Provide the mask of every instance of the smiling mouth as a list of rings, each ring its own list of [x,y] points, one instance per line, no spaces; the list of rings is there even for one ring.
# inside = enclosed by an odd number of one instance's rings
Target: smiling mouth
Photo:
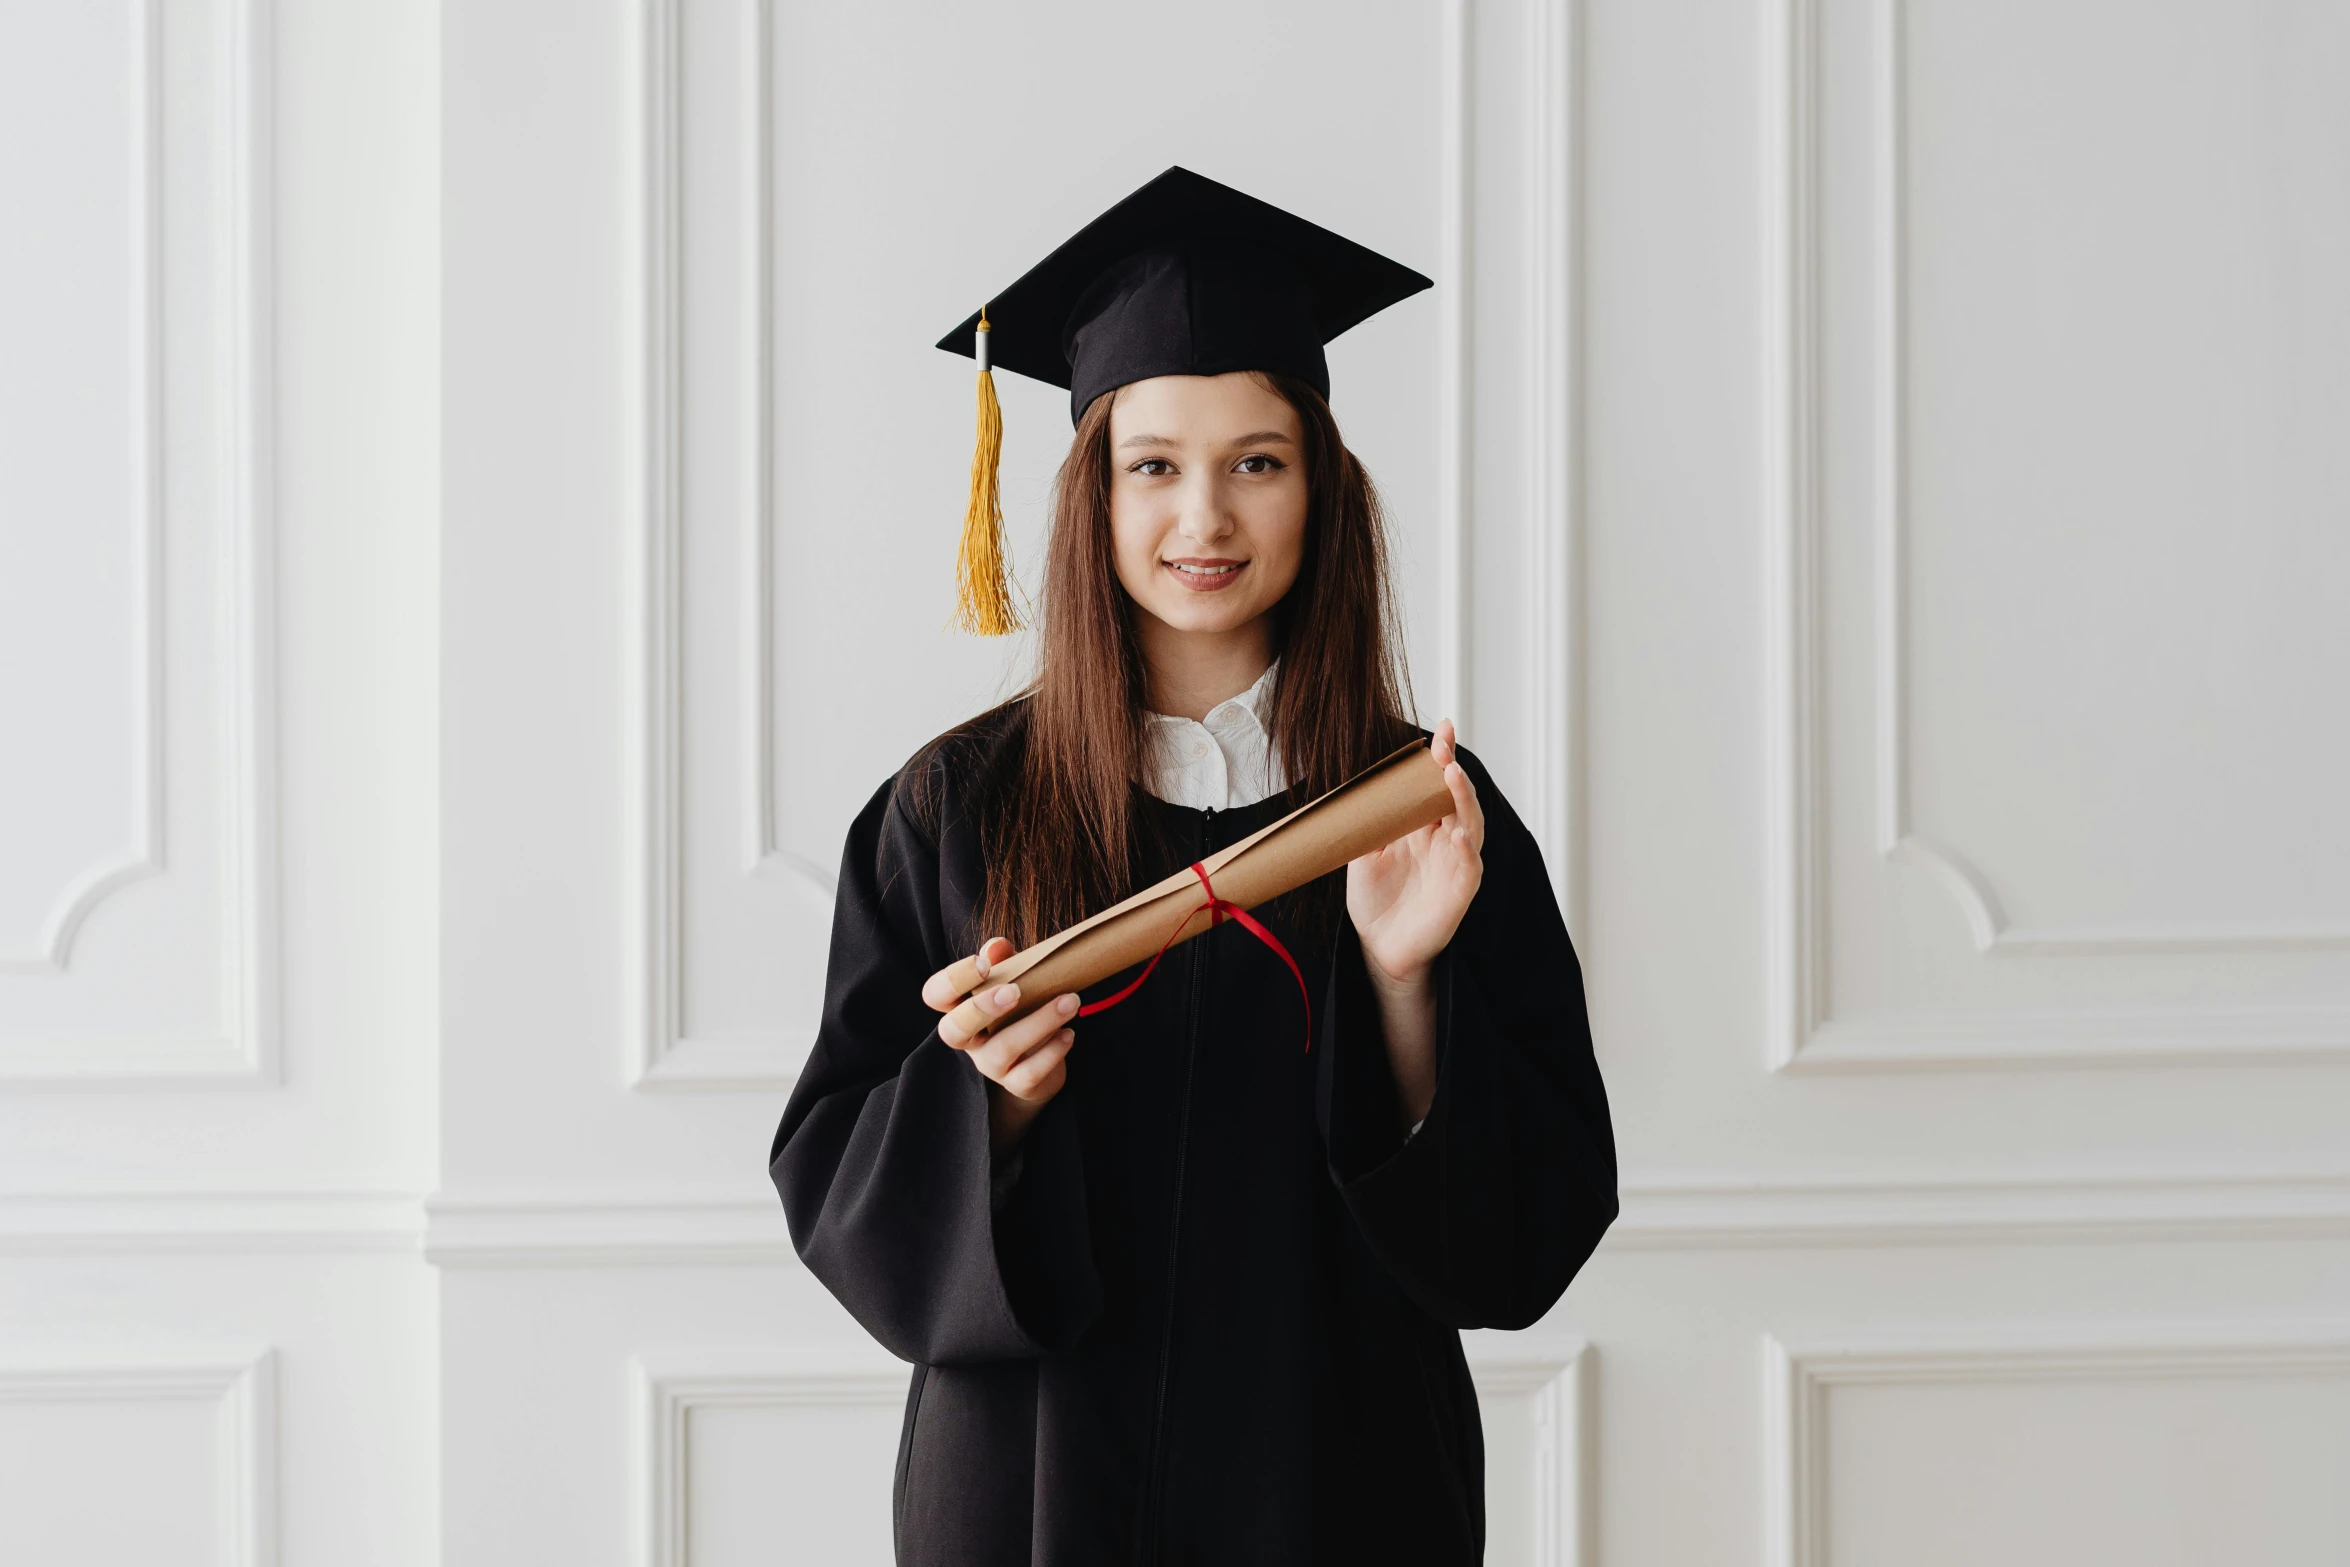
[[[1213,592],[1229,586],[1236,581],[1247,561],[1204,561],[1162,561],[1189,592]]]

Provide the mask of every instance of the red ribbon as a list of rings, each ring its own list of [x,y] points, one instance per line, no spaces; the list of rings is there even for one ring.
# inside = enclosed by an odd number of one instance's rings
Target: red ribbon
[[[1244,909],[1217,896],[1203,864],[1195,861],[1189,867],[1207,891],[1205,909],[1211,913],[1211,926],[1228,915],[1268,947],[1288,967],[1299,988],[1306,1015],[1306,1051],[1310,1053],[1312,1033],[1310,993],[1299,965],[1283,943],[1265,926]],[[1077,1016],[1084,1017],[1100,1012],[1127,1000],[1147,979],[1195,912],[1186,915],[1133,981],[1109,997],[1080,1006]]]

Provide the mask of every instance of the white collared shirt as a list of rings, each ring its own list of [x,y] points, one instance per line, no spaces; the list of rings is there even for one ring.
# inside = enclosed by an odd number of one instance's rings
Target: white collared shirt
[[[1156,713],[1145,713],[1144,758],[1146,790],[1162,801],[1195,809],[1226,809],[1255,804],[1286,788],[1288,783],[1269,731],[1270,701],[1278,667],[1277,659],[1249,689],[1214,706],[1202,721]]]

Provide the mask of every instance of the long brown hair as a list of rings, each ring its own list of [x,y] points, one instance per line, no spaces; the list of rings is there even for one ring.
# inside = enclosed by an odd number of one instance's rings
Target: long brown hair
[[[1135,795],[1142,775],[1147,679],[1131,600],[1116,577],[1110,517],[1112,391],[1088,405],[1058,475],[1043,586],[1037,676],[1022,694],[957,734],[1012,720],[1013,742],[990,750],[972,786],[988,873],[986,891],[975,916],[980,936],[1002,934],[1022,948],[1122,897],[1140,827]],[[1309,501],[1303,558],[1296,581],[1274,610],[1279,670],[1272,695],[1269,731],[1296,800],[1310,799],[1384,754],[1413,731],[1383,515],[1367,470],[1345,445],[1325,398],[1303,381],[1260,371],[1258,376],[1300,415]]]

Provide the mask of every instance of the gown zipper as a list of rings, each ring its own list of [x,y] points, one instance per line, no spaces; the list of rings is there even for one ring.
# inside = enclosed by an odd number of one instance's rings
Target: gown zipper
[[[1183,1090],[1180,1109],[1168,1251],[1167,1303],[1163,1324],[1153,1421],[1150,1468],[1147,1474],[1137,1560],[1146,1567],[1158,1558],[1157,1519],[1163,1499],[1167,1405],[1179,1284],[1182,1221],[1189,1129],[1208,950],[1196,940],[1192,944],[1191,984],[1187,1015]],[[1215,809],[1204,809],[1195,859],[1204,859],[1209,851]]]

